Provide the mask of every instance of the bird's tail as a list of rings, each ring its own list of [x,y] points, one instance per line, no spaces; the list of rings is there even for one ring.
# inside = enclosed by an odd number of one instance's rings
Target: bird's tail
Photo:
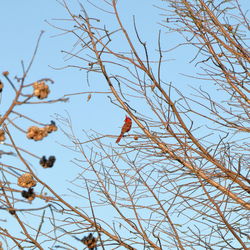
[[[117,137],[116,143],[119,143],[122,137],[123,137],[123,133],[121,133],[118,138]]]

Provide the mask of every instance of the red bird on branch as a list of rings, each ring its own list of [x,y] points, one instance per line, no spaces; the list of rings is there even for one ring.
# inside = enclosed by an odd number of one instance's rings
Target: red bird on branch
[[[121,130],[121,132],[119,136],[116,141],[116,143],[119,143],[121,139],[127,131],[128,132],[129,132],[132,126],[132,122],[131,117],[130,119],[127,115],[124,121],[125,122]]]

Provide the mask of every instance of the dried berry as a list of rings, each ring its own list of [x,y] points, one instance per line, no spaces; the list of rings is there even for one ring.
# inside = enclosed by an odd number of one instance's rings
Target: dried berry
[[[138,140],[139,137],[138,136],[134,136],[134,140]]]
[[[51,121],[51,124],[41,128],[42,127],[33,126],[29,127],[26,136],[27,134],[27,138],[32,139],[36,141],[41,140],[49,134],[47,133],[49,133],[53,132],[57,130],[57,125],[56,127],[55,122]]]
[[[23,198],[24,197],[26,199],[28,199],[30,201],[34,200],[35,196],[35,194],[33,188],[29,188],[28,191],[24,190],[23,190],[21,194]]]
[[[28,128],[27,134],[27,138],[32,139],[36,141],[41,140],[48,135],[48,132],[46,128],[40,128],[36,126],[32,126]]]
[[[57,127],[55,122],[53,121],[51,121],[51,124],[45,126],[45,128],[47,131],[49,133],[57,131]]]
[[[36,186],[37,182],[34,180],[33,175],[29,173],[26,173],[24,174],[18,178],[18,182],[17,184],[22,187],[29,188]]]
[[[3,76],[8,76],[9,74],[9,72],[7,71],[5,71],[3,72],[2,73]]]
[[[46,157],[44,155],[40,160],[40,162],[39,162],[41,166],[45,167],[44,166],[46,165],[47,161]]]
[[[52,167],[54,164],[56,160],[55,156],[50,156],[48,159],[48,163],[47,161],[48,167]]]
[[[33,85],[33,89],[34,89],[33,93],[37,98],[42,99],[47,98],[48,94],[50,93],[49,86],[43,81],[39,82],[34,82]]]
[[[89,248],[87,249],[97,249],[97,240],[94,236],[93,238],[93,234],[91,232],[86,238],[86,236],[81,240],[83,243],[84,244]]]
[[[54,164],[56,160],[56,157],[54,156],[49,156],[48,161],[44,155],[40,160],[40,165],[44,167],[45,168],[49,168],[53,167]]]

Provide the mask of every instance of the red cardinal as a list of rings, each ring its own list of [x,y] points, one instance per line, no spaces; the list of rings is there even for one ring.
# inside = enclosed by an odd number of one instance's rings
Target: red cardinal
[[[127,115],[124,121],[125,122],[121,130],[121,132],[119,136],[116,141],[116,143],[119,143],[121,139],[127,131],[128,132],[129,132],[132,126],[132,122],[131,117],[130,119]]]

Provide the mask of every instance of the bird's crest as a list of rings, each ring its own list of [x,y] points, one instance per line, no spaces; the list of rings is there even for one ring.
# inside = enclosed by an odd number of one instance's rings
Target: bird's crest
[[[128,121],[132,120],[131,119],[130,117],[126,116],[125,118],[125,122]]]

